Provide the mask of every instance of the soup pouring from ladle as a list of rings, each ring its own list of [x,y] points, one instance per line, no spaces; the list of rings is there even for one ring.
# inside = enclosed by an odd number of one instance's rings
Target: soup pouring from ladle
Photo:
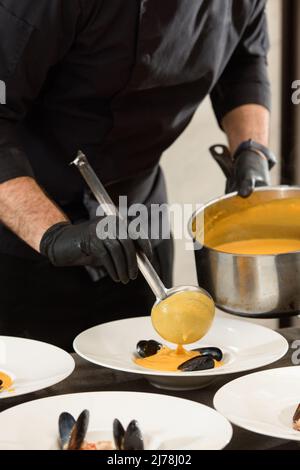
[[[213,321],[215,308],[214,303],[210,295],[201,288],[192,286],[183,286],[167,289],[158,275],[148,258],[142,251],[137,252],[137,259],[138,267],[154,294],[156,298],[151,317],[153,325],[158,334],[168,341],[180,345],[192,343],[202,338],[208,331]],[[106,215],[113,215],[122,218],[108,193],[89,163],[87,158],[80,150],[73,164],[77,167],[90,189],[96,199],[101,206]]]

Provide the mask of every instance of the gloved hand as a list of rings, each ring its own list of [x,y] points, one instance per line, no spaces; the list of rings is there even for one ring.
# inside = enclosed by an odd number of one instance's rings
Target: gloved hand
[[[254,147],[251,149],[251,141],[249,141],[246,149],[244,144],[239,147],[233,157],[231,155],[228,148],[222,145],[217,145],[210,148],[210,152],[223,171],[227,179],[226,188],[226,194],[236,191],[242,197],[247,197],[251,195],[255,187],[266,186],[270,185],[270,169],[275,165],[276,161],[274,155],[270,152],[266,155]]]
[[[113,216],[99,217],[93,220],[76,225],[66,222],[56,224],[48,229],[43,236],[40,245],[40,253],[47,256],[53,265],[58,266],[83,266],[104,267],[111,278],[116,282],[120,281],[125,284],[132,280],[136,279],[138,272],[137,260],[136,256],[137,250],[143,251],[150,260],[152,256],[152,249],[149,239],[141,237],[134,241],[129,233],[125,222]],[[109,238],[104,238],[100,233],[107,229],[99,230],[99,221],[102,227],[109,227]],[[122,238],[117,237],[122,232]],[[125,236],[123,240],[123,233]]]

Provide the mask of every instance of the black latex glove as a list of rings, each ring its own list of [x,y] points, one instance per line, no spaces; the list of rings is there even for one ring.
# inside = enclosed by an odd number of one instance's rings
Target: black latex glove
[[[270,183],[270,178],[269,163],[266,157],[252,150],[242,150],[239,154],[232,157],[227,147],[221,145],[217,145],[210,148],[210,152],[223,171],[227,179],[226,188],[226,194],[237,191],[241,197],[247,197],[251,195],[255,187],[264,186],[268,186]]]
[[[141,238],[133,241],[130,237],[125,223],[111,216],[105,218],[106,220],[111,219],[112,223],[108,227],[116,227],[109,235],[109,239],[99,238],[96,232],[97,224],[101,221],[103,222],[104,218],[100,217],[93,220],[76,225],[69,223],[58,223],[48,229],[43,236],[40,245],[40,253],[47,256],[53,265],[58,266],[91,266],[99,268],[105,268],[109,276],[116,282],[120,281],[125,284],[132,280],[136,279],[138,272],[137,260],[136,255],[137,249],[143,251],[151,260],[152,254],[150,240]],[[123,224],[123,231],[128,235],[125,239],[117,237],[117,225],[113,222],[117,220],[119,224]]]

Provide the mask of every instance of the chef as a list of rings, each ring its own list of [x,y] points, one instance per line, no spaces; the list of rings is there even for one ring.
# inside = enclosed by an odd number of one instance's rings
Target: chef
[[[6,103],[0,106],[0,278],[1,287],[0,308],[1,334],[23,336],[51,342],[69,350],[75,335],[90,326],[119,318],[148,314],[155,299],[137,269],[136,250],[143,249],[152,261],[166,285],[172,284],[173,245],[170,239],[152,241],[142,235],[136,240],[129,234],[124,238],[101,238],[96,234],[95,203],[77,170],[69,165],[81,148],[115,201],[119,195],[127,195],[129,203],[162,203],[166,201],[165,183],[159,163],[162,154],[186,128],[204,97],[210,95],[216,118],[228,137],[230,165],[221,165],[228,179],[227,190],[238,190],[241,196],[248,196],[256,186],[268,184],[274,157],[268,149],[270,94],[267,70],[268,39],[264,0],[0,0],[0,79],[6,86]],[[206,174],[199,174],[199,192]],[[201,129],[199,129],[199,159],[201,146]]]

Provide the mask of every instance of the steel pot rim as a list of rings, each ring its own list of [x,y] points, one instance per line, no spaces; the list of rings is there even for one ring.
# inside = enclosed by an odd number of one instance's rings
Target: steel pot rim
[[[215,249],[207,246],[203,244],[201,249],[206,248],[206,249],[219,255],[219,256],[241,258],[241,257],[246,258],[254,259],[259,257],[264,258],[273,258],[284,257],[289,256],[295,254],[300,254],[300,250],[286,253],[270,254],[238,254],[222,252]],[[238,191],[220,196],[211,200],[193,212],[188,222],[188,231],[189,235],[194,242],[195,240],[193,233],[192,226],[193,221],[201,212],[205,212],[206,209],[221,201],[222,201],[238,196]],[[273,186],[267,186],[255,188],[254,192],[265,192],[273,190],[278,190],[282,191],[295,190],[300,192],[300,186],[284,185],[277,185]]]

